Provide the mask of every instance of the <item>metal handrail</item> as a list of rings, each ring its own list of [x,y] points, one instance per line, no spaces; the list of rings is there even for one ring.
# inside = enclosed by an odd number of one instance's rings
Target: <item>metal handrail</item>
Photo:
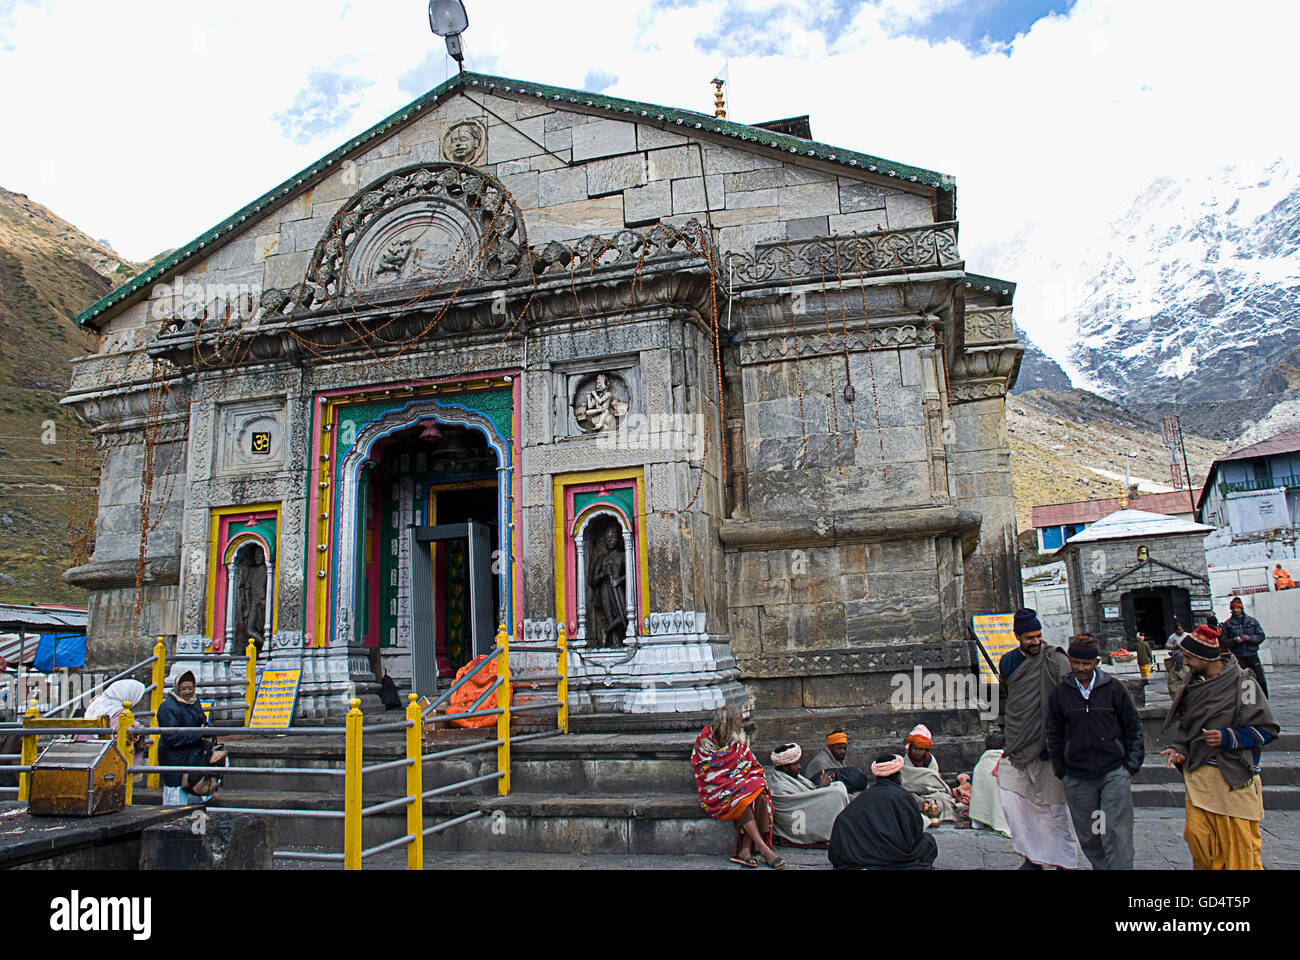
[[[483,743],[422,755],[422,763],[434,759],[441,759],[457,755],[493,749],[505,742],[500,739],[496,739]]]
[[[557,645],[550,645],[539,642],[516,642],[511,645],[512,650],[516,651],[531,652],[553,652],[558,653],[562,649]]]
[[[129,766],[128,771],[132,773],[151,773],[174,772],[178,770],[209,772],[214,772],[223,778],[229,775],[236,774],[270,775],[279,774],[298,776],[318,775],[345,777],[345,770],[334,768],[296,768],[213,766],[193,768],[177,768],[161,766]]]
[[[466,683],[488,664],[493,661],[493,657],[500,653],[501,648],[499,644],[486,654],[479,664],[458,680],[446,691],[422,711],[421,715],[422,719],[441,705],[449,700],[453,693]]]
[[[132,726],[127,732],[133,734],[145,734],[160,735],[166,733],[219,733],[223,735],[247,734],[254,735],[284,735],[286,730],[278,728],[228,727],[203,726],[199,727],[140,727]],[[345,727],[304,727],[292,729],[294,735],[338,735],[347,733]]]
[[[174,652],[172,658],[173,664],[194,661],[220,661],[233,662],[246,660],[246,654],[198,654]]]
[[[559,708],[563,706],[562,701],[558,701],[511,706],[511,712],[514,713],[536,710]]]
[[[342,861],[345,855],[341,853],[320,853],[289,851],[273,851],[272,857],[287,859],[295,859],[315,861]]]
[[[284,808],[249,808],[214,806],[207,805],[207,809],[211,811],[219,811],[223,813],[260,814],[279,816],[297,816],[315,819],[343,819],[345,815],[344,811],[318,810],[299,810]]]
[[[369,856],[373,855],[396,846],[408,844],[416,839],[415,834],[408,834],[403,837],[392,840],[364,850],[360,853],[362,861]]]
[[[51,717],[88,696],[100,692],[108,686],[117,681],[128,677],[145,665],[154,663],[156,658],[152,654],[149,658],[131,667],[72,699],[45,712],[42,716]]]
[[[505,678],[498,677],[496,681],[469,707],[468,712],[472,714],[491,696],[506,682]]]
[[[412,725],[412,721],[403,720],[399,721],[369,725],[362,728],[364,734],[399,730],[404,730],[408,728]]]
[[[403,767],[413,766],[414,760],[410,758],[402,758],[402,759],[377,763],[367,766],[362,766],[361,771],[363,775],[369,773],[377,772],[382,770]]]
[[[414,802],[415,798],[408,795],[397,799],[376,804],[369,807],[363,807],[360,812],[361,817],[365,817],[384,810],[394,808],[400,806],[404,807],[409,805]]]
[[[432,826],[423,830],[423,836],[428,836],[446,829],[483,816],[484,812],[481,809],[468,813]]]
[[[558,674],[534,676],[530,675],[518,675],[512,674],[511,680],[512,685],[556,683],[565,678]]]
[[[504,708],[495,708],[487,710],[482,710],[475,712],[468,712],[457,714],[448,714],[439,716],[437,722],[447,722],[460,719],[467,719],[499,715],[505,712]]]
[[[482,782],[499,780],[505,776],[504,771],[497,771],[490,774],[468,779],[422,792],[422,800],[428,798]]]

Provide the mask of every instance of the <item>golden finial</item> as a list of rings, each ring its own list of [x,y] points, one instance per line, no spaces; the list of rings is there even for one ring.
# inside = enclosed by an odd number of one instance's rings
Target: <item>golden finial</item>
[[[715,87],[715,117],[725,119],[727,115],[725,100],[723,90],[725,82],[723,79],[715,78],[711,82]]]

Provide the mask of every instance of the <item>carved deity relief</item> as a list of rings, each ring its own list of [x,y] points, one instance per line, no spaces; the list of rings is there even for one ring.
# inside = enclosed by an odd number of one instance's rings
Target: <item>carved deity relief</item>
[[[616,430],[626,418],[630,407],[626,383],[618,375],[601,373],[579,385],[574,405],[575,418],[585,433],[594,433]]]
[[[349,271],[352,288],[364,291],[368,288],[415,283],[456,283],[476,271],[480,238],[462,209],[451,203],[433,199],[405,206],[379,219],[374,226],[358,243],[349,257]]]
[[[474,120],[465,119],[454,124],[445,132],[442,142],[443,158],[453,162],[475,165],[484,162],[486,156],[487,134],[481,124]]]

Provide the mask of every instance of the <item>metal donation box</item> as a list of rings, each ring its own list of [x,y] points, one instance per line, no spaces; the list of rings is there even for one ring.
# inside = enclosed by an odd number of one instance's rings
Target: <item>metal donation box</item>
[[[53,742],[38,757],[31,772],[29,814],[39,816],[71,816],[82,817],[121,812],[125,809],[127,765],[115,742],[110,740],[79,742],[67,740]]]

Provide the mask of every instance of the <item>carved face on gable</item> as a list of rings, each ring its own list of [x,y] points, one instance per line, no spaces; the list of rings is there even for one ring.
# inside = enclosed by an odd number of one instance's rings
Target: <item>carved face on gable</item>
[[[486,133],[476,121],[463,120],[450,127],[444,136],[443,143],[443,153],[445,158],[454,162],[469,164],[481,162],[486,140]]]

